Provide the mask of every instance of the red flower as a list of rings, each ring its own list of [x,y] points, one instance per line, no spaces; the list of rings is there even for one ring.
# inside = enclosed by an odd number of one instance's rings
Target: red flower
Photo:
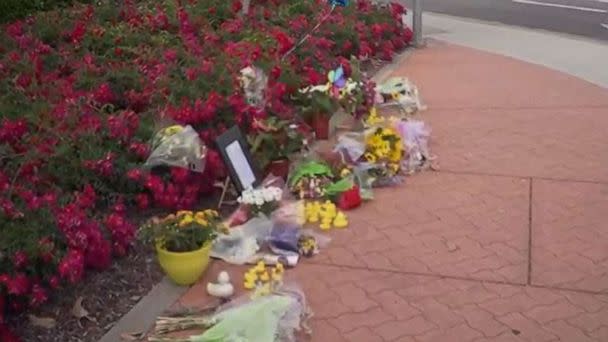
[[[236,14],[240,12],[243,8],[242,1],[240,0],[233,0],[231,7],[232,12]]]
[[[171,171],[171,176],[173,181],[178,184],[184,184],[188,181],[190,172],[189,170],[184,168],[178,167],[172,167],[170,173]]]
[[[69,33],[69,38],[72,43],[74,44],[78,44],[81,42],[85,35],[86,31],[86,27],[84,23],[82,22],[77,22],[74,28],[70,34]]]
[[[0,322],[0,341],[5,342],[22,342],[14,333],[13,334],[6,325],[6,324]]]
[[[86,253],[85,258],[85,266],[98,270],[105,270],[110,266],[111,262],[111,244],[106,240],[101,238],[94,243],[89,243]]]
[[[60,287],[61,283],[61,282],[60,278],[56,275],[52,275],[48,280],[48,282],[49,286],[53,289],[56,289]]]
[[[143,160],[147,158],[150,152],[150,149],[148,145],[140,142],[132,142],[129,146],[129,151],[134,154],[139,158]]]
[[[390,5],[391,15],[396,18],[400,18],[402,14],[407,14],[407,12],[404,6],[398,3],[394,2],[393,1]]]
[[[140,168],[135,168],[137,169],[132,169],[127,172],[127,178],[132,181],[137,182],[138,182],[142,179],[143,173]]]
[[[294,40],[285,33],[281,31],[277,31],[274,35],[274,37],[277,43],[279,48],[278,53],[283,54],[290,50],[293,46],[294,44]]]
[[[150,204],[150,199],[148,195],[146,194],[138,194],[135,196],[135,200],[138,208],[142,210],[149,208]]]
[[[316,85],[324,83],[326,80],[326,76],[318,72],[312,68],[306,67],[304,69],[306,82],[307,84]]]
[[[103,83],[93,92],[92,96],[94,101],[95,101],[99,104],[104,104],[111,103],[114,101],[115,97],[113,93],[109,84],[107,83]]]
[[[67,281],[72,284],[79,282],[82,278],[84,274],[84,257],[82,252],[74,249],[70,249],[66,255],[62,259],[59,264],[58,269],[60,276]]]
[[[30,306],[35,307],[37,307],[44,303],[48,301],[48,294],[47,289],[46,289],[39,284],[34,284],[30,297]]]
[[[25,295],[29,293],[32,285],[30,280],[25,274],[21,273],[17,273],[14,277],[10,278],[6,284],[8,294],[17,296],[21,296]]]
[[[281,76],[282,70],[280,66],[276,65],[271,69],[270,76],[271,76],[271,80],[276,80]]]
[[[23,251],[18,251],[16,252],[15,252],[12,259],[14,267],[17,269],[21,269],[27,266],[29,262],[29,260],[27,254]]]
[[[23,89],[27,88],[31,85],[32,81],[32,76],[28,74],[19,74],[19,75],[15,81],[15,83],[18,87]]]
[[[160,193],[164,191],[164,184],[162,180],[159,176],[148,174],[144,182],[144,185],[146,188],[154,193]]]

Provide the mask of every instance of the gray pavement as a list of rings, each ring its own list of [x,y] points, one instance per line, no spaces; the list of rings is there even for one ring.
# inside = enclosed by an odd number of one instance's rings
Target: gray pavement
[[[423,0],[424,11],[495,22],[511,25],[545,30],[582,36],[599,40],[608,41],[608,0]],[[411,9],[413,0],[402,0]]]
[[[423,31],[425,36],[439,39],[448,42],[507,56],[540,65],[578,77],[602,87],[608,88],[608,44],[597,41],[556,34],[544,31],[511,26],[443,15],[425,13],[423,17]]]

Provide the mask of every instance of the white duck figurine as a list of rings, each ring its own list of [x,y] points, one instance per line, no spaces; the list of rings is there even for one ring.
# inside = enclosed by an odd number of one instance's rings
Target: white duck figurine
[[[208,294],[214,297],[221,298],[227,298],[231,297],[234,293],[234,286],[230,283],[230,279],[229,274],[225,271],[223,271],[218,274],[217,283],[213,283],[209,282],[206,287]]]

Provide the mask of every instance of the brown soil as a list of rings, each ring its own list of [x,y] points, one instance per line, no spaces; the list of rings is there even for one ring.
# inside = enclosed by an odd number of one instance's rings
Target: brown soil
[[[162,272],[157,265],[153,251],[146,246],[136,245],[133,250],[127,257],[115,261],[109,270],[97,273],[89,272],[86,279],[78,285],[53,293],[51,301],[38,310],[28,313],[38,317],[53,318],[56,322],[56,326],[50,329],[33,326],[26,315],[9,318],[9,325],[13,327],[15,332],[25,342],[93,342],[98,340],[125,314],[162,279]],[[83,318],[79,320],[72,314],[72,308],[79,297],[83,298],[82,307],[87,310],[94,321]]]

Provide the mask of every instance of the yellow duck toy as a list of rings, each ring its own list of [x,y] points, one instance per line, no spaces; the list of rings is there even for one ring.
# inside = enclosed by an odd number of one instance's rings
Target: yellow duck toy
[[[320,204],[319,203],[315,201],[316,202],[308,202],[306,205],[306,210],[305,208],[306,214],[306,220],[311,223],[315,223],[319,221],[320,208]]]
[[[348,225],[348,221],[345,214],[344,213],[340,211],[341,212],[338,212],[334,219],[333,223],[335,228],[346,228]]]
[[[320,214],[321,218],[321,220],[320,229],[325,230],[329,230],[332,226],[332,222],[336,214],[336,205],[329,201],[327,201],[322,205]]]

